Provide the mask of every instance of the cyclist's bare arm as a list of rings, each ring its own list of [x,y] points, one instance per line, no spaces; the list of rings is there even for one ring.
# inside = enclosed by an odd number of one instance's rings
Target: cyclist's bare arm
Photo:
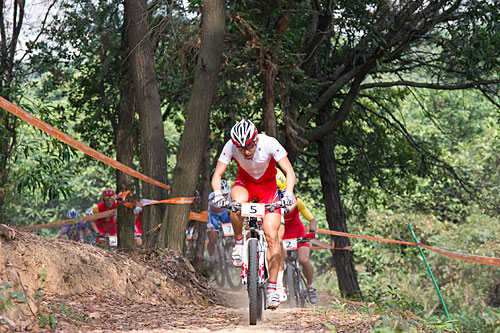
[[[287,156],[277,161],[277,162],[280,167],[284,173],[286,177],[286,190],[291,192],[293,193],[294,186],[295,182],[295,174],[292,166]]]
[[[309,220],[309,228],[315,230],[317,229],[317,222],[315,218],[311,218],[313,219]]]
[[[222,177],[228,165],[219,161],[218,161],[212,178],[211,183],[214,192],[215,191],[221,191],[222,187],[221,183]]]
[[[96,225],[96,224],[95,220],[90,220],[89,223],[90,227],[95,233],[99,233],[99,231]]]
[[[298,209],[301,214],[301,215],[309,221],[309,227],[312,229],[316,229],[317,227],[317,222],[310,211],[305,204],[299,197],[297,200]]]

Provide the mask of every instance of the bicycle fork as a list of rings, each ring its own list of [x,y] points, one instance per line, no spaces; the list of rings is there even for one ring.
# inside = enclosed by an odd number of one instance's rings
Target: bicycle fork
[[[258,241],[258,249],[257,253],[258,257],[258,276],[259,280],[258,283],[261,284],[265,283],[265,278],[266,280],[265,274],[267,266],[266,259],[266,247],[263,243]],[[244,242],[243,251],[243,262],[241,276],[243,285],[248,283],[247,277],[248,279],[248,254],[249,256],[248,250],[249,246],[248,242],[252,239],[256,238],[246,238]]]

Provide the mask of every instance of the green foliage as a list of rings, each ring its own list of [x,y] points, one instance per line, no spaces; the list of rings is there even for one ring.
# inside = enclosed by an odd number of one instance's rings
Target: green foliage
[[[409,312],[415,314],[420,325],[438,331],[447,331],[452,327],[459,332],[494,331],[500,322],[500,310],[489,305],[495,295],[490,293],[493,287],[499,282],[497,268],[450,258],[431,251],[424,250],[425,254],[445,300],[452,322],[443,322],[444,313],[434,287],[423,262],[416,248],[380,242],[351,239],[355,257],[359,280],[365,301],[376,304],[381,310],[392,314],[380,323],[381,327],[397,327]],[[418,239],[423,244],[458,252],[485,256],[500,257],[500,246],[496,240],[500,237],[497,220],[483,215],[470,216],[462,225],[423,216],[391,213],[384,215],[371,212],[367,219],[353,224],[352,233],[414,242],[408,228],[408,223],[413,226]],[[325,285],[320,288],[329,290],[337,289],[335,278],[328,281],[325,277],[333,275],[333,270],[326,270],[317,281]]]
[[[7,186],[6,202],[2,210],[8,224],[15,223],[20,226],[46,223],[65,219],[67,210],[74,207],[82,214],[86,209],[99,201],[101,191],[105,188],[114,188],[114,171],[109,167],[103,164],[84,167],[80,162],[83,154],[54,139],[48,139],[47,134],[41,134],[29,125],[21,125],[24,135],[19,138],[19,145],[24,148],[18,151],[16,158],[16,163],[12,166],[10,182]],[[50,230],[41,230],[41,234],[50,235]]]
[[[423,309],[422,306],[415,302],[409,295],[403,294],[390,285],[387,285],[384,289],[380,289],[374,288],[365,292],[364,301],[374,303],[378,305],[378,306],[399,314],[403,314],[404,312],[409,311],[417,314],[421,314]]]
[[[54,315],[50,314],[46,315],[41,313],[38,314],[39,320],[39,324],[41,328],[49,327],[53,329],[56,329],[57,327],[57,323]]]
[[[4,283],[0,283],[0,312],[4,312],[11,308],[15,307],[17,303],[29,303],[24,293],[19,291],[13,290],[11,285],[6,282],[2,282]]]

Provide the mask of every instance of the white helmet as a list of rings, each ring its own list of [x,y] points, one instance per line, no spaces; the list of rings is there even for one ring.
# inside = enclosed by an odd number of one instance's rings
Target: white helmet
[[[72,219],[76,218],[80,216],[79,212],[76,209],[72,208],[71,209],[67,211],[67,217],[68,219]]]
[[[86,215],[88,216],[93,215],[93,213],[94,207],[92,206],[90,207],[86,210]]]
[[[227,181],[223,179],[221,181],[221,191],[223,195],[227,195],[230,191],[230,187]]]
[[[253,144],[257,137],[258,132],[255,126],[252,122],[248,120],[243,119],[237,123],[232,127],[231,132],[231,139],[235,145],[239,148],[243,148]]]

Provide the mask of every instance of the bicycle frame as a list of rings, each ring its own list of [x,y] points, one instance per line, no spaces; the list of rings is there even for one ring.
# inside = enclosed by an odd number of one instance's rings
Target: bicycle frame
[[[243,230],[244,244],[242,272],[241,275],[243,284],[247,284],[248,262],[248,255],[249,241],[253,238],[257,239],[258,243],[258,250],[259,271],[259,279],[258,283],[263,285],[266,281],[268,268],[267,265],[266,255],[267,251],[267,243],[266,238],[264,232],[258,224],[257,218],[251,218],[246,219],[250,229]]]
[[[244,241],[243,252],[243,261],[241,277],[243,283],[247,285],[249,301],[249,319],[250,325],[255,325],[259,319],[262,319],[262,304],[265,310],[266,298],[265,287],[268,276],[267,270],[268,270],[266,257],[267,247],[267,243],[265,235],[262,229],[263,220],[258,220],[258,217],[264,217],[266,209],[271,212],[280,207],[280,203],[262,204],[248,204],[230,203],[229,205],[233,212],[240,210],[242,215],[247,222],[248,228],[243,230]]]

